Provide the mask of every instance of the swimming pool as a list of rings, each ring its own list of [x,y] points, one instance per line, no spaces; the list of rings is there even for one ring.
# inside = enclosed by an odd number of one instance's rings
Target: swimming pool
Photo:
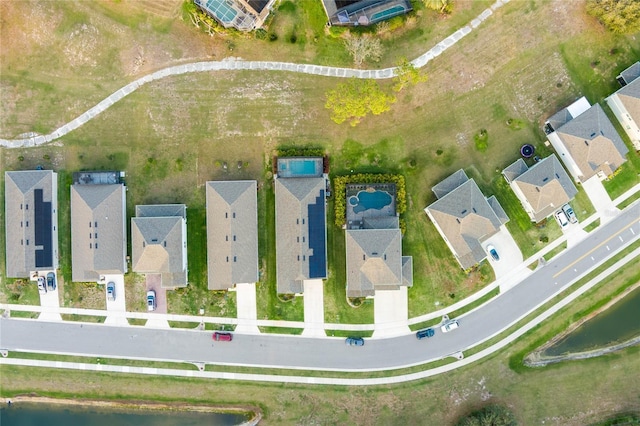
[[[278,175],[281,177],[318,177],[322,175],[323,167],[322,158],[283,158],[278,160]]]
[[[387,206],[391,205],[393,199],[389,192],[377,190],[372,192],[361,191],[355,196],[351,196],[349,199],[349,203],[353,208],[354,213],[360,213],[367,210],[372,209],[380,210]]]
[[[405,12],[407,10],[403,6],[399,5],[393,7],[373,14],[370,19],[370,23],[374,23],[381,20],[387,19]]]

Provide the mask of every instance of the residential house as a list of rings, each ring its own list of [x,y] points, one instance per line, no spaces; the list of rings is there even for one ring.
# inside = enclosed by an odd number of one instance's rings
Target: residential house
[[[257,194],[257,181],[209,181],[206,185],[208,276],[208,290],[229,290],[239,283],[254,283],[259,280],[258,253]]]
[[[483,246],[483,242],[500,231],[501,226],[509,220],[495,196],[485,197],[473,179],[469,179],[463,170],[459,170],[432,188],[438,199],[424,210],[441,235],[463,269],[468,269],[485,259],[487,255]]]
[[[126,202],[126,189],[121,180],[123,174],[119,172],[84,172],[74,174],[74,183],[71,187],[71,224],[72,280],[80,282],[101,281],[101,277],[106,274],[123,274],[127,272]]]
[[[30,170],[26,171],[5,171],[5,188],[6,276],[14,278],[27,278],[31,276],[32,272],[58,269],[58,236],[57,173],[50,170]]]
[[[276,0],[194,0],[195,4],[226,28],[232,27],[242,31],[248,31],[262,27],[271,9]]]
[[[351,298],[375,296],[375,290],[397,290],[402,286],[411,287],[413,283],[411,256],[402,256],[402,234],[399,228],[397,217],[392,217],[384,221],[364,219],[362,229],[350,229],[346,230],[347,297]]]
[[[617,168],[626,161],[626,156],[628,149],[599,104],[588,107],[588,102],[583,98],[552,116],[545,124],[545,131],[549,140],[576,182],[583,182],[596,175],[601,179],[606,178],[614,173]]]
[[[276,232],[277,282],[277,293],[299,294],[303,292],[305,280],[327,278],[326,250],[326,178],[323,173],[323,158],[278,158],[278,172],[275,176]]]
[[[607,98],[606,102],[629,137],[635,149],[640,151],[640,77],[640,62],[637,62],[631,67],[623,72],[617,79],[624,83],[623,87]]]
[[[523,159],[519,159],[501,172],[502,173],[532,221],[537,223],[545,219],[574,198],[577,193],[577,189],[555,155],[551,155],[538,162],[531,167],[527,166]]]
[[[131,218],[132,270],[137,273],[148,274],[161,274],[161,287],[169,289],[184,287],[188,285],[186,208],[185,204],[167,204],[165,205],[136,205],[136,217]]]
[[[329,21],[329,25],[352,26],[363,26],[372,25],[399,15],[406,14],[412,10],[411,2],[408,0],[321,0]]]

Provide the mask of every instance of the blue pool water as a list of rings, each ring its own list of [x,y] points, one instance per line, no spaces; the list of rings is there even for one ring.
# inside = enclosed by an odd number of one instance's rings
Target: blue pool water
[[[280,177],[303,177],[322,176],[322,159],[316,158],[311,159],[297,158],[286,158],[278,160],[278,173]]]
[[[392,197],[388,192],[378,190],[373,192],[360,191],[356,197],[352,197],[349,204],[354,205],[354,212],[359,213],[369,209],[375,209],[380,210],[385,207],[392,203]],[[357,201],[357,205],[353,203],[352,198],[355,198]]]
[[[221,20],[222,22],[229,23],[233,21],[238,12],[231,7],[223,0],[208,0],[205,7],[215,14],[217,18]]]
[[[395,6],[391,8],[380,12],[378,12],[372,15],[370,21],[372,23],[389,18],[402,13],[406,10],[403,6]]]

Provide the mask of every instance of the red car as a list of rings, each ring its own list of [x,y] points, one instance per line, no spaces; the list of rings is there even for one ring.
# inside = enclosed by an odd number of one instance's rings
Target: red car
[[[215,332],[213,335],[213,340],[218,341],[232,341],[232,335],[231,333],[223,332]]]

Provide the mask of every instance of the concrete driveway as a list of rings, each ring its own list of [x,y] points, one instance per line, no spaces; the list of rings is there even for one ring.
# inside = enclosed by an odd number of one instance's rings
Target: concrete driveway
[[[494,271],[496,278],[497,279],[510,273],[515,267],[523,262],[523,256],[517,244],[505,226],[503,225],[498,233],[489,238],[482,243],[482,246],[486,253],[486,248],[490,243],[494,246],[499,255],[500,261],[495,261],[489,254],[487,258]]]
[[[582,184],[583,187],[595,209],[600,215],[601,221],[601,225],[616,216],[620,212],[613,203],[598,176],[593,176]],[[580,215],[582,213],[577,211],[576,214]]]
[[[409,333],[410,330],[407,324],[408,314],[408,287],[401,287],[397,290],[377,290],[375,294],[374,307],[374,332],[372,337],[381,338]]]
[[[236,332],[247,334],[259,334],[260,332],[256,323],[257,318],[256,295],[256,290],[255,283],[237,283],[235,289],[236,293],[237,311],[238,324],[235,329]]]
[[[37,280],[38,276],[44,277],[46,279],[47,273],[53,272],[56,276],[55,278],[56,286],[55,290],[49,290],[44,294],[40,294],[40,305],[45,308],[48,307],[57,309],[60,305],[59,299],[58,282],[58,278],[56,271],[46,270],[48,271],[38,271],[38,275],[34,275],[30,278],[34,286],[37,286]],[[39,320],[56,321],[62,321],[61,314],[54,312],[50,312],[42,311],[38,317]]]
[[[316,279],[312,280],[304,280],[304,317],[305,327],[302,333],[302,336],[313,337],[327,337],[324,328],[324,305],[323,282],[321,279]]]
[[[126,312],[126,302],[125,291],[124,274],[115,274],[113,275],[104,275],[104,287],[106,303],[106,307],[108,314],[105,320],[105,324],[129,325],[126,317],[121,314]],[[111,301],[108,300],[106,292],[107,284],[112,281],[115,285],[115,300]]]

